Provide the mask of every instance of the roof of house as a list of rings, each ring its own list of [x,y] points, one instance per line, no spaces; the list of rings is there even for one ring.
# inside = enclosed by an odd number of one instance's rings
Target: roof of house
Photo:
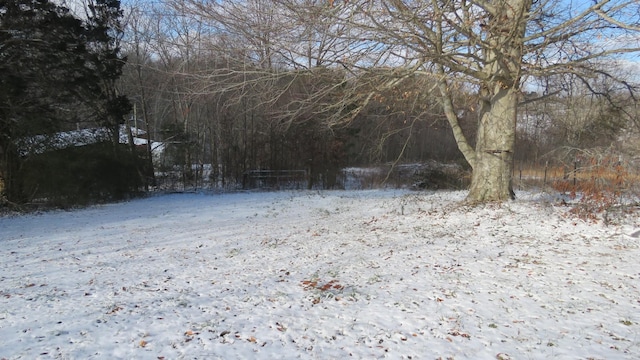
[[[90,128],[39,135],[21,139],[18,143],[21,155],[38,154],[53,150],[60,150],[65,148],[89,145],[110,140],[109,132],[107,128]],[[131,130],[134,135],[133,139],[135,145],[147,145],[147,139],[141,137],[146,131],[132,127]],[[124,144],[129,142],[126,130],[125,125],[121,125],[119,133],[119,143]],[[162,151],[164,143],[152,141],[152,151]]]

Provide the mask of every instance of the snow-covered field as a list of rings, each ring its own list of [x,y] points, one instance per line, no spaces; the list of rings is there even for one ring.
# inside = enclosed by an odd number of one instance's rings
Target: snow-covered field
[[[68,212],[0,218],[0,359],[336,359],[341,358],[448,359],[639,359],[640,351],[640,240],[636,236],[640,223],[631,217],[622,225],[607,227],[566,217],[567,208],[545,201],[543,196],[522,194],[518,201],[470,209],[460,204],[465,192],[416,193],[387,191],[246,193],[216,195],[174,194]]]

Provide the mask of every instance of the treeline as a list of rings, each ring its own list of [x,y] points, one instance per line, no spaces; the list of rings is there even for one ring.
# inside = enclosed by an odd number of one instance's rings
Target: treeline
[[[344,34],[356,30],[324,22],[324,12],[333,10],[321,4],[274,9],[269,2],[255,0],[243,2],[223,1],[215,6],[192,0],[178,0],[166,3],[132,5],[128,20],[126,51],[129,59],[123,83],[152,137],[171,145],[158,170],[180,170],[179,179],[196,184],[199,164],[211,164],[210,180],[214,186],[233,187],[240,185],[247,170],[308,170],[310,186],[334,187],[339,169],[343,167],[418,162],[434,159],[440,162],[453,162],[467,166],[457,146],[437,95],[435,74],[423,71],[408,71],[377,58],[393,56],[376,47],[364,54],[358,49],[357,32],[350,38]],[[521,164],[533,164],[565,156],[568,149],[619,146],[620,132],[634,130],[637,111],[632,93],[616,79],[633,77],[618,70],[611,70],[617,77],[602,73],[566,75],[550,74],[542,79],[529,80],[520,102],[515,160]],[[451,90],[463,131],[469,139],[475,138],[480,100],[475,84],[452,83],[458,87]],[[613,61],[607,68],[616,69]]]
[[[426,66],[417,70],[394,65],[403,55],[372,43],[365,49],[360,39],[371,37],[340,23],[327,23],[325,13],[335,11],[325,3],[291,7],[289,1],[221,1],[214,5],[192,0],[177,0],[166,2],[128,2],[125,10],[117,0],[95,0],[74,12],[48,2],[21,0],[15,3],[1,2],[0,63],[0,182],[5,201],[18,204],[38,200],[72,203],[122,198],[171,181],[183,188],[205,185],[228,190],[245,186],[247,172],[254,170],[304,170],[307,188],[340,188],[339,174],[344,167],[425,162],[429,160],[466,166],[445,115],[436,77]],[[538,82],[528,81],[520,100],[515,158],[520,163],[532,163],[570,156],[570,149],[621,147],[621,135],[634,133],[638,104],[623,83],[605,73],[593,75],[586,81],[583,74],[564,75],[550,74]],[[465,136],[474,140],[482,98],[476,84],[452,81],[449,91]],[[59,133],[98,127],[108,129],[107,141],[63,147],[54,144]],[[24,140],[41,139],[48,151],[25,152]],[[623,145],[632,150],[636,147],[628,135]]]
[[[149,130],[152,138],[167,145],[156,170],[161,173],[179,169],[181,176],[193,185],[198,177],[198,164],[210,164],[210,183],[223,188],[240,186],[247,171],[260,169],[277,170],[306,170],[308,178],[308,187],[335,188],[340,169],[349,166],[367,166],[398,161],[418,162],[430,159],[452,162],[463,162],[439,105],[423,88],[430,86],[429,79],[411,78],[391,89],[377,92],[370,74],[367,78],[351,78],[341,69],[316,68],[299,70],[270,70],[244,64],[225,64],[224,74],[200,79],[198,75],[215,73],[217,54],[209,54],[189,65],[189,69],[163,69],[160,60],[150,60],[141,65],[140,92],[146,95],[134,99],[142,110],[137,122]],[[391,78],[387,70],[381,70],[376,81],[385,81]],[[473,111],[469,110],[467,130],[473,133]],[[372,96],[364,106],[362,96]],[[129,69],[135,68],[134,60],[130,58]]]

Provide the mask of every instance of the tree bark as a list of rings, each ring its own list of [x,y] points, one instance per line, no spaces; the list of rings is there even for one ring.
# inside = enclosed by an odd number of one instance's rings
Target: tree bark
[[[445,71],[442,65],[437,66],[438,85],[440,92],[441,101],[445,115],[451,128],[458,148],[472,168],[475,168],[476,154],[473,148],[469,143],[466,136],[463,132],[457,115],[455,111],[452,99],[452,94],[449,88],[449,85],[445,77]]]
[[[520,88],[526,21],[532,5],[532,0],[505,0],[494,3],[490,8],[486,26],[486,40],[483,46],[484,64],[482,71],[479,94],[480,101],[478,130],[470,191],[467,198],[469,202],[479,202],[502,201],[516,198],[512,186],[513,155],[515,147],[517,108]]]
[[[499,89],[485,105],[487,109],[481,110],[476,146],[475,158],[470,189],[468,196],[468,201],[475,202],[502,201],[515,198],[512,186],[513,155],[515,146],[515,136],[518,93],[513,87],[504,89]]]

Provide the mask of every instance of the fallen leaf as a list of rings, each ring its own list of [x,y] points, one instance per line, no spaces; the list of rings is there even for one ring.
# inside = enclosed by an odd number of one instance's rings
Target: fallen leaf
[[[110,311],[106,313],[110,315],[113,314],[114,314],[120,310],[122,310],[122,307],[118,306],[116,306],[110,310]]]
[[[454,336],[458,336],[469,339],[472,337],[469,334],[455,330],[448,333],[449,335]]]

